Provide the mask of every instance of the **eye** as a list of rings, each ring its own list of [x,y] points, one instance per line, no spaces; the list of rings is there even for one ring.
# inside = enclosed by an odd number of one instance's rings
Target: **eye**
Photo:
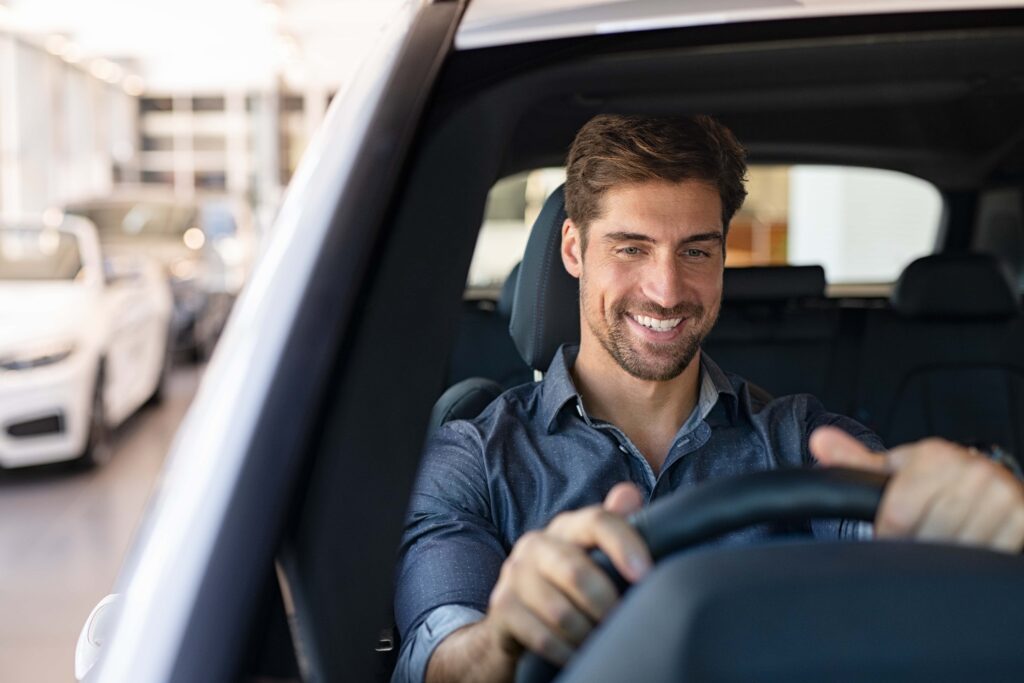
[[[694,258],[701,258],[708,257],[710,254],[706,251],[694,248],[690,248],[685,251],[686,256]]]
[[[639,247],[635,246],[626,246],[618,249],[618,253],[623,255],[630,256],[634,256],[639,255],[643,252]]]

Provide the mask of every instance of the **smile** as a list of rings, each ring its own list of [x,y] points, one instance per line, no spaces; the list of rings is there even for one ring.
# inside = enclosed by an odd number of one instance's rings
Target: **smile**
[[[666,332],[675,329],[684,318],[663,319],[659,319],[647,316],[637,315],[631,315],[632,319],[642,326],[657,332]]]

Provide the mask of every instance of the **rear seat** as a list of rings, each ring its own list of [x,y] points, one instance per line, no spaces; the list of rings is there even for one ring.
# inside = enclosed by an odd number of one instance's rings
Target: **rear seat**
[[[740,374],[772,394],[810,393],[820,398],[828,409],[857,418],[892,446],[933,434],[963,442],[998,443],[1014,453],[1024,452],[1024,320],[1011,277],[994,257],[980,254],[933,255],[911,263],[899,279],[887,308],[881,300],[827,299],[824,272],[820,266],[727,268],[724,276],[723,303],[719,321],[703,345],[710,356],[726,370]],[[470,377],[488,377],[505,388],[532,380],[532,372],[519,355],[508,333],[511,300],[518,271],[513,271],[494,310],[469,301],[452,358],[448,384]]]
[[[913,262],[900,277],[892,294],[892,310],[868,312],[859,368],[858,406],[853,416],[877,432],[886,444],[894,445],[934,434],[962,442],[998,443],[1016,453],[1024,452],[1021,431],[1024,426],[1024,326],[1014,284],[1005,267],[992,256],[980,254],[932,255]]]
[[[810,393],[819,397],[834,410],[842,408],[833,388],[840,326],[840,306],[826,298],[824,269],[820,266],[768,266],[764,267],[727,268],[724,275],[722,307],[718,322],[703,345],[709,356],[725,370],[739,374],[776,396],[797,393]]]

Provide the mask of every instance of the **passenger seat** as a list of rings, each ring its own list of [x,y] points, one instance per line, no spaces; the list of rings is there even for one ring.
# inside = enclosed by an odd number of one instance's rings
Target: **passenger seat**
[[[860,386],[855,417],[874,430],[890,446],[933,435],[965,443],[999,444],[1015,453],[1024,452],[1024,327],[1014,282],[1003,264],[988,254],[942,254],[917,259],[906,268],[896,284],[891,298],[892,310],[870,311],[867,319],[860,368]]]

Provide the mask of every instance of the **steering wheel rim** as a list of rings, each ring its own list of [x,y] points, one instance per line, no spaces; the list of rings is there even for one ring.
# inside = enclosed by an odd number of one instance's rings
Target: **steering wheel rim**
[[[629,520],[647,544],[655,563],[675,553],[724,534],[759,523],[800,521],[811,519],[844,519],[870,521],[874,519],[889,478],[887,474],[840,468],[779,470],[755,473],[713,481],[669,496],[630,516]],[[516,672],[515,683],[549,683],[562,669],[532,652],[527,652],[520,658]],[[600,550],[592,550],[590,556],[612,579],[622,594],[629,588],[629,583],[615,570],[608,557]]]

